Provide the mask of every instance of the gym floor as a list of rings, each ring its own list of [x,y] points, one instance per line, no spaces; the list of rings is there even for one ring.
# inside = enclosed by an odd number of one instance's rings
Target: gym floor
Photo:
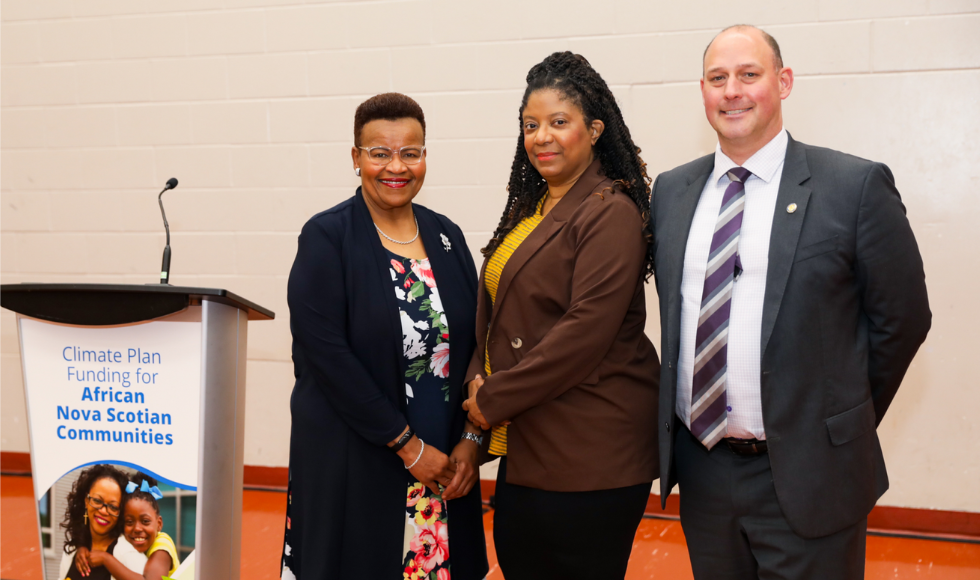
[[[940,580],[980,580],[980,543],[975,543],[868,535],[866,580],[929,578]],[[26,476],[0,476],[0,577],[4,580],[43,580],[31,478]],[[284,492],[246,490],[244,496],[241,580],[278,580],[286,500]],[[683,532],[677,520],[645,518],[637,531],[627,580],[656,579],[685,580],[692,578]],[[488,580],[504,580],[494,557],[492,537],[492,510],[484,515],[491,569]]]

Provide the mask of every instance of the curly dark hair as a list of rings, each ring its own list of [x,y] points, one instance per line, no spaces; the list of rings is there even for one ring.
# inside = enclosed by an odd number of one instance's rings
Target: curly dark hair
[[[361,103],[356,109],[354,119],[354,142],[356,147],[361,145],[361,132],[365,124],[375,120],[386,120],[393,121],[405,118],[411,118],[417,120],[421,125],[424,140],[426,127],[423,110],[414,99],[403,94],[391,92],[376,95]]]
[[[139,499],[148,502],[154,509],[157,515],[161,514],[158,502],[150,493],[140,491],[138,488],[131,493],[126,495],[123,501],[123,511],[128,502],[134,499]],[[159,485],[156,479],[142,472],[137,472],[133,477],[131,481],[139,486],[145,481],[151,487]]]
[[[552,54],[530,69],[526,79],[527,87],[523,96],[518,117],[520,131],[508,186],[508,200],[498,225],[489,243],[481,251],[485,257],[491,256],[507,234],[522,219],[533,214],[540,199],[545,181],[532,164],[524,147],[523,123],[522,116],[531,95],[538,90],[553,89],[583,110],[586,127],[597,119],[603,121],[605,129],[593,148],[594,156],[600,160],[602,173],[613,180],[618,189],[628,195],[638,207],[643,223],[643,232],[646,240],[653,241],[649,223],[650,211],[650,185],[652,181],[646,174],[646,164],[640,156],[641,150],[633,141],[614,96],[606,83],[585,57],[566,51]],[[649,248],[645,263],[645,279],[653,274],[652,254]]]
[[[126,475],[114,466],[107,464],[97,464],[81,472],[77,480],[73,484],[72,489],[67,498],[67,504],[64,520],[60,525],[65,529],[65,536],[64,553],[71,553],[81,547],[90,548],[92,540],[89,525],[85,523],[86,507],[86,497],[95,483],[103,479],[109,479],[117,483],[120,489],[121,498],[125,493],[125,489],[128,481]],[[123,517],[118,517],[116,525],[116,531],[121,533]]]

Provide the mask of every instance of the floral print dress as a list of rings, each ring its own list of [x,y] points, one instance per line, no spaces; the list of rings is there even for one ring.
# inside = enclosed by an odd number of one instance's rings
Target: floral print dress
[[[449,445],[450,422],[452,415],[449,405],[449,334],[447,318],[428,258],[420,260],[402,257],[388,251],[391,278],[398,305],[403,338],[403,367],[407,419],[419,438],[447,454],[451,452]],[[450,580],[448,513],[441,495],[435,494],[406,471],[407,482],[403,552],[403,580]],[[290,542],[292,498],[291,485],[287,497],[287,514],[281,575],[281,580],[296,580]]]
[[[419,438],[447,454],[452,451],[448,448],[451,413],[449,406],[449,334],[447,318],[431,267],[428,259],[418,260],[399,256],[389,251],[390,270],[398,305],[403,337],[404,373],[407,419]],[[448,535],[448,513],[443,499],[408,474],[406,501],[406,519],[404,541],[403,580],[450,580],[450,563]]]

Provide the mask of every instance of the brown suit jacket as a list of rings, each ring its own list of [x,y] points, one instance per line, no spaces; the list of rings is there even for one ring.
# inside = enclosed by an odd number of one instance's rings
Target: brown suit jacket
[[[644,263],[647,247],[640,214],[633,200],[614,189],[612,180],[602,176],[598,159],[516,250],[502,272],[494,307],[487,293],[482,267],[477,312],[477,347],[465,381],[484,373],[484,356],[488,343],[493,372],[477,395],[478,405],[491,425],[509,421],[507,482],[552,491],[592,491],[652,482],[659,474],[657,435],[659,360],[652,344],[645,334]]]

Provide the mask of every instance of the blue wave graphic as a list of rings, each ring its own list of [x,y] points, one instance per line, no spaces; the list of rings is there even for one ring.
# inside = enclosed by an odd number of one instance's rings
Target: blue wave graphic
[[[125,466],[152,476],[160,482],[165,483],[174,487],[193,491],[197,491],[197,487],[177,482],[162,476],[157,473],[137,464],[129,462],[117,460],[98,460],[79,465],[69,470],[57,479],[59,480],[63,478],[72,471],[93,465],[100,464],[108,464]]]

